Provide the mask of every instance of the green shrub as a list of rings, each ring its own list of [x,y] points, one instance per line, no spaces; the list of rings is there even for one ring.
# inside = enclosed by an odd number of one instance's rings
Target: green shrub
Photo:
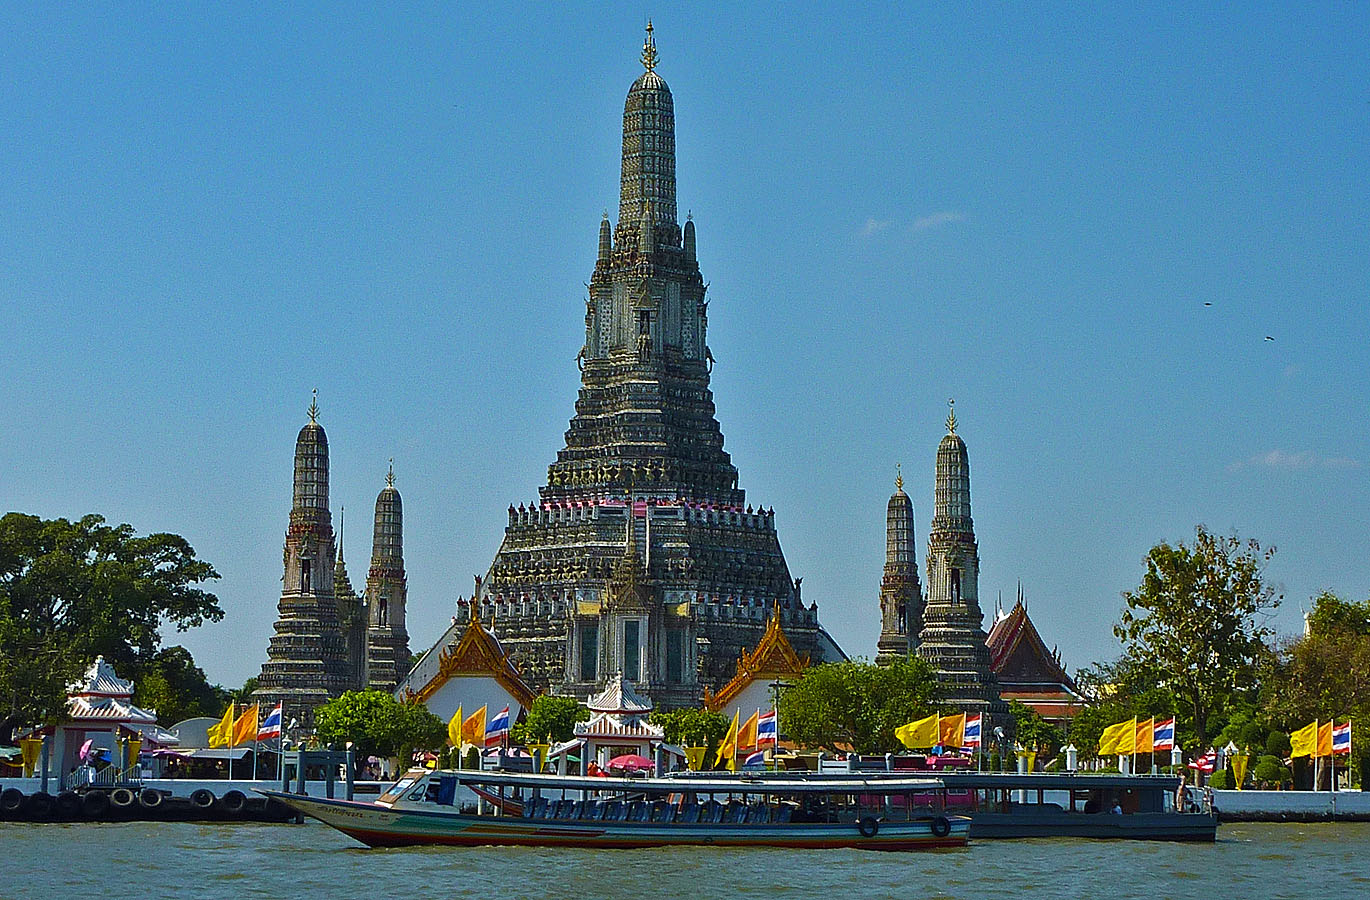
[[[1231,773],[1227,770],[1222,770],[1213,772],[1209,780],[1209,786],[1216,790],[1220,790],[1231,789],[1234,781]]]
[[[1272,731],[1269,735],[1265,743],[1266,754],[1284,759],[1288,757],[1292,749],[1289,736],[1286,732]]]

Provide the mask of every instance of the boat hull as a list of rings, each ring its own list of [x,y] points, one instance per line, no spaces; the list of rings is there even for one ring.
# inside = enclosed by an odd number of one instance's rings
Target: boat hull
[[[1045,838],[1068,837],[1113,840],[1146,840],[1215,842],[1218,822],[1215,816],[1201,814],[1141,813],[1122,815],[1072,813],[1066,812],[1023,813],[1000,813],[977,811],[971,813],[971,839]]]
[[[949,833],[941,837],[932,833],[931,822],[883,822],[873,835],[862,834],[855,823],[719,824],[693,825],[627,822],[549,821],[402,808],[392,809],[372,803],[320,799],[271,791],[261,792],[371,847],[396,847],[422,845],[570,847],[604,849],[637,849],[664,846],[772,847],[798,849],[835,849],[846,848],[895,851],[959,848],[967,844],[970,820],[951,816]]]

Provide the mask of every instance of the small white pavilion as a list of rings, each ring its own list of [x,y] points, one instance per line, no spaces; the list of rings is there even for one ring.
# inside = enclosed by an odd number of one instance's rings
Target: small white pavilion
[[[574,725],[574,739],[554,748],[549,757],[558,761],[558,770],[564,772],[566,755],[572,750],[581,749],[580,773],[584,774],[591,759],[606,770],[609,760],[619,755],[634,754],[653,760],[656,748],[663,748],[671,758],[684,758],[683,749],[666,743],[663,730],[648,720],[653,708],[651,702],[637,693],[621,671],[611,678],[603,692],[590,698],[586,704],[592,715],[591,720]]]

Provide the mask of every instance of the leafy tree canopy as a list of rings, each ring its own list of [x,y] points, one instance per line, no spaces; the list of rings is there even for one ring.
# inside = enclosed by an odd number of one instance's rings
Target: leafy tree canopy
[[[1370,601],[1358,603],[1347,601],[1331,591],[1326,591],[1313,598],[1313,606],[1307,617],[1309,634],[1324,636],[1347,635],[1370,636]]]
[[[46,520],[19,512],[0,516],[0,739],[7,740],[17,724],[56,722],[65,712],[65,687],[97,656],[104,656],[124,676],[139,681],[156,656],[161,644],[160,627],[168,623],[182,631],[223,617],[217,597],[196,586],[219,577],[210,563],[197,559],[187,540],[175,534],[136,535],[130,525],[109,526],[101,516],[89,515],[75,522],[64,519]]]
[[[668,711],[653,711],[650,718],[653,723],[662,727],[667,742],[685,747],[702,746],[707,748],[706,759],[713,759],[708,754],[716,751],[718,743],[730,728],[731,720],[720,712],[699,708],[682,708]]]
[[[1027,705],[1015,700],[1010,702],[1010,711],[1016,726],[1015,737],[1017,742],[1023,746],[1037,750],[1040,759],[1045,763],[1058,752],[1063,745],[1061,730],[1045,720]]]
[[[522,722],[515,724],[511,730],[511,740],[518,744],[528,744],[546,741],[551,743],[564,742],[574,737],[574,725],[578,722],[589,720],[590,711],[574,697],[553,696],[544,694],[537,697],[528,709],[526,719]]]
[[[230,692],[208,682],[202,670],[195,663],[189,651],[179,645],[158,651],[144,668],[135,685],[134,702],[140,706],[156,711],[160,722],[170,725],[195,716],[219,716],[233,697]]]
[[[886,665],[877,665],[862,661],[852,661],[822,664],[808,669],[800,680],[780,697],[779,722],[786,734],[798,744],[834,752],[848,748],[865,755],[902,750],[894,729],[915,719],[930,715],[935,709],[936,680],[933,669],[926,661],[916,657],[901,657]]]
[[[339,745],[352,744],[359,767],[368,755],[398,757],[407,766],[416,751],[442,749],[447,739],[446,725],[420,702],[402,703],[383,690],[347,691],[340,697],[322,705],[315,712],[315,736],[322,743]]]
[[[1159,676],[1145,666],[1130,658],[1125,657],[1110,663],[1101,663],[1078,671],[1075,681],[1088,705],[1070,721],[1068,738],[1077,748],[1082,759],[1097,758],[1098,741],[1107,726],[1127,719],[1168,718],[1177,713],[1174,695],[1159,683]],[[1177,716],[1177,733],[1183,746],[1187,746],[1186,736],[1193,733],[1185,716],[1181,714]]]
[[[1278,606],[1280,598],[1262,579],[1261,570],[1275,550],[1261,548],[1257,541],[1216,536],[1199,525],[1193,545],[1160,543],[1147,554],[1145,577],[1137,590],[1124,592],[1126,607],[1113,632],[1123,642],[1125,655],[1158,675],[1159,684],[1169,689],[1190,721],[1198,746],[1207,746],[1216,717],[1233,694],[1252,691],[1257,663],[1267,650],[1273,630],[1264,624],[1264,617]]]

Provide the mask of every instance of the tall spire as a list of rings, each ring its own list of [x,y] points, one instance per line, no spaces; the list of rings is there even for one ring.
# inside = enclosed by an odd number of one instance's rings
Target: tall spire
[[[392,690],[407,673],[410,657],[405,615],[407,591],[403,554],[403,515],[401,495],[394,485],[393,457],[389,462],[385,486],[378,494],[375,507],[372,556],[366,584],[367,619],[365,661],[366,684],[370,689]]]
[[[914,527],[915,516],[912,501],[904,491],[901,467],[897,465],[896,488],[887,505],[887,537],[886,560],[880,591],[881,631],[877,647],[877,662],[883,663],[908,653],[916,644],[922,624],[923,598],[918,572]]]
[[[642,61],[646,70],[631,87],[624,106],[619,227],[629,223],[635,227],[644,214],[649,198],[654,225],[677,226],[674,117],[673,100],[668,84],[654,71],[658,58],[650,24],[642,53]],[[675,231],[674,245],[678,246],[679,232]]]

